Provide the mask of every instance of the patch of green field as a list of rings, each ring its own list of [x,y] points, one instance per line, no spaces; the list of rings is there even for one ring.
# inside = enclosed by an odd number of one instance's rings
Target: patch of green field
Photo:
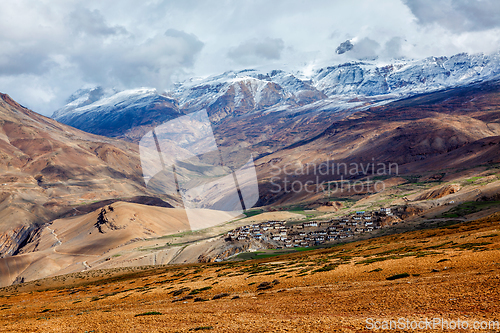
[[[251,252],[247,252],[238,254],[237,258],[241,259],[246,260],[260,259],[273,257],[285,254],[289,254],[293,252],[289,251],[281,251],[277,250],[279,251],[259,252],[261,251]]]
[[[417,183],[419,178],[421,178],[421,176],[419,175],[407,175],[403,176],[399,176],[404,179],[409,183]]]
[[[330,201],[336,201],[346,203],[355,203],[357,200],[351,198],[347,198],[341,197],[343,198],[337,197],[331,197],[327,199]]]
[[[293,205],[295,206],[290,206],[283,209],[284,210],[296,213],[299,212],[303,213],[305,208],[305,205]]]
[[[248,210],[244,212],[244,215],[247,217],[251,217],[262,214],[265,211],[262,209],[256,209],[254,210]]]
[[[296,206],[295,209],[291,209],[281,210],[283,211],[287,211],[292,213],[304,215],[305,217],[306,218],[299,221],[296,222],[298,223],[302,223],[310,220],[313,219],[319,218],[324,215],[328,214],[328,212],[321,212],[317,211],[300,209]]]
[[[453,208],[447,212],[441,215],[442,218],[452,218],[461,217],[481,211],[490,208],[494,206],[500,206],[500,201],[475,201],[473,202],[466,202],[459,205]]]
[[[299,252],[308,251],[327,248],[331,248],[341,246],[346,244],[344,243],[337,243],[335,244],[328,244],[316,246],[306,247],[298,247],[283,249],[271,250],[251,252],[244,252],[237,255],[237,258],[241,260],[248,260],[268,258],[283,255],[291,254]]]
[[[472,177],[468,179],[464,180],[468,183],[473,183],[478,180],[484,178],[484,176],[475,176],[477,177]]]
[[[183,232],[179,232],[175,234],[165,235],[157,238],[161,239],[174,238],[179,238],[194,234],[197,231],[185,231]]]

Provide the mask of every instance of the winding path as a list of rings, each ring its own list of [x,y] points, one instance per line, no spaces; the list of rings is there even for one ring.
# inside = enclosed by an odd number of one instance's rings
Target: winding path
[[[56,241],[52,246],[54,253],[67,255],[78,256],[99,256],[97,255],[90,255],[71,253],[65,253],[56,251],[56,247],[57,247],[60,245],[62,245],[62,241],[58,238],[58,236],[53,229],[52,230],[49,226],[45,227],[49,230],[54,237]],[[84,266],[84,270],[82,270],[82,272],[86,270],[91,269],[91,267],[92,266],[88,265],[87,261],[83,261],[82,264]]]
[[[84,265],[85,269],[83,270],[82,271],[82,272],[86,270],[87,269],[89,269],[92,267],[88,265],[87,262],[88,261],[83,261],[82,264]]]
[[[54,237],[57,242],[53,245],[52,246],[54,252],[57,252],[55,248],[60,245],[62,244],[62,242],[58,237],[54,230],[52,229],[48,226],[46,228],[49,230]]]

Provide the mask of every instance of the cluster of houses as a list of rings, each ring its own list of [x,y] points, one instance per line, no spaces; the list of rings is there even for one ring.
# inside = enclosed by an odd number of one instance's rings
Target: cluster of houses
[[[372,212],[359,211],[352,215],[326,221],[310,221],[299,224],[286,225],[286,221],[269,221],[261,223],[243,226],[228,232],[225,239],[229,242],[236,242],[257,241],[267,243],[270,248],[277,248],[306,247],[318,245],[343,239],[362,233],[369,232],[387,225],[396,224],[399,219],[390,208],[382,208],[378,211]]]

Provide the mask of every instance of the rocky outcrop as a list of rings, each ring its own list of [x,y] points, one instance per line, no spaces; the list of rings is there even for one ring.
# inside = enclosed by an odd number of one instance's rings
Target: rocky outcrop
[[[276,244],[271,244],[267,241],[253,239],[248,241],[224,241],[224,245],[213,247],[198,256],[197,261],[201,263],[216,262],[222,261],[234,256],[240,253],[245,252],[249,252],[268,249],[271,248],[275,248]]]
[[[347,52],[351,50],[354,46],[351,42],[350,40],[346,40],[346,41],[342,43],[337,47],[336,52],[338,54],[342,54]]]
[[[405,206],[398,208],[400,212],[400,214],[399,214],[402,220],[409,218],[422,213],[424,210],[423,208],[415,206],[413,206],[407,205],[409,206]]]
[[[0,234],[0,258],[16,254],[19,249],[27,242],[36,231],[36,228],[33,226],[19,226],[7,232]]]
[[[457,192],[461,189],[461,186],[457,184],[450,184],[452,185],[447,185],[437,189],[427,191],[423,193],[414,200],[416,201],[434,199],[438,199]]]
[[[207,253],[201,254],[198,258],[198,262],[201,263],[216,262],[221,261],[229,257],[239,253],[244,252],[248,250],[249,246],[248,244],[242,244],[242,246],[229,246],[228,248],[224,249],[218,249],[218,251],[212,251],[211,253]]]

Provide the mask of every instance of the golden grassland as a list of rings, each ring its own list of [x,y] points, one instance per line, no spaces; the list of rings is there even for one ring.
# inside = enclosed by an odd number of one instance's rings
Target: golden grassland
[[[500,212],[486,218],[434,229],[414,231],[340,245],[330,248],[250,261],[201,264],[90,271],[36,281],[0,289],[0,332],[183,332],[198,331],[223,332],[357,332],[366,330],[366,319],[389,320],[404,318],[411,320],[440,317],[452,320],[500,320]]]

